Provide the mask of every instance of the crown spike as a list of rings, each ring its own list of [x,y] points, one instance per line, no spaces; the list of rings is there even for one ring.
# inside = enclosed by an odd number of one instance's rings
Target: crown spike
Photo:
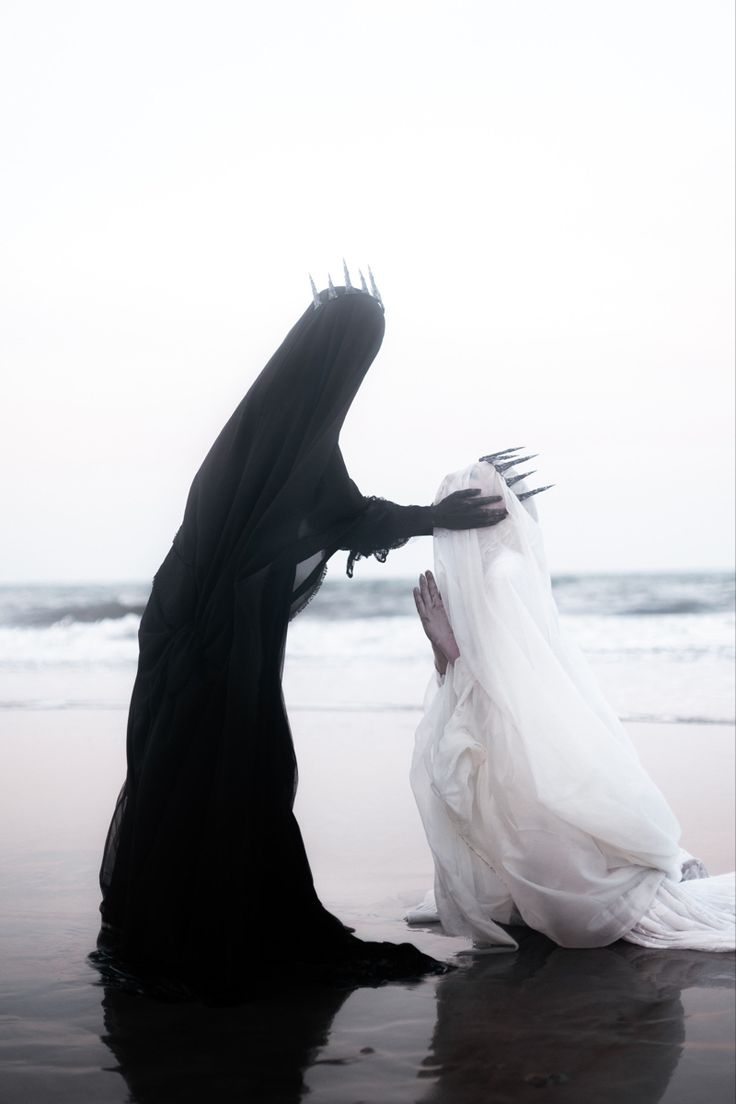
[[[372,296],[377,300],[379,304],[383,307],[383,302],[380,293],[378,289],[370,266],[368,266],[368,272]]]
[[[330,274],[328,272],[328,299],[337,299],[337,293],[333,284]]]
[[[361,290],[366,293],[370,294],[369,289],[364,276],[363,272],[359,268],[359,273],[361,284]]]
[[[315,283],[310,273],[309,277],[313,298],[313,306],[316,311],[321,305],[321,301]]]
[[[343,264],[344,280],[345,284],[346,292],[351,292],[355,290],[352,284],[350,274],[345,260],[343,257]]]
[[[518,446],[513,448],[509,448],[480,457],[478,461],[485,461],[490,463],[499,458],[506,457],[512,453],[520,451],[525,446]]]
[[[501,463],[494,463],[493,465],[500,474],[502,474],[507,470],[534,458],[540,454],[530,454],[525,456]]]
[[[519,501],[523,501],[526,499],[550,489],[556,485],[551,484],[529,491],[523,492],[517,496]]]
[[[509,488],[518,482],[522,480],[530,477],[534,474],[536,474],[535,470],[529,472],[525,472],[505,479],[506,483]]]

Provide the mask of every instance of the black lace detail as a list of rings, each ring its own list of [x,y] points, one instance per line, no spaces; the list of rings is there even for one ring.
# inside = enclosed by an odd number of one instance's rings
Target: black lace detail
[[[370,552],[360,551],[351,551],[348,557],[346,567],[346,573],[349,578],[353,578],[354,564],[359,560],[373,556],[379,563],[385,563],[388,557],[389,552],[401,547],[407,543],[410,537],[406,537],[395,540],[388,548],[376,549]]]
[[[379,563],[385,563],[390,552],[405,545],[413,534],[399,536],[398,534],[392,539],[387,541],[377,548],[368,548],[352,549],[349,554],[346,565],[346,573],[348,578],[353,578],[354,565],[358,560],[373,556]],[[397,505],[379,496],[366,496],[368,503],[383,503],[389,508],[395,510]]]

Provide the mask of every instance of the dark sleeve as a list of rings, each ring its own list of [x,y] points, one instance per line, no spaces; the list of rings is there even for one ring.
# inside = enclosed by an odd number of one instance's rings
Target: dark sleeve
[[[433,531],[433,508],[429,506],[403,506],[378,498],[368,498],[365,510],[345,534],[339,547],[350,552],[347,564],[347,575],[352,578],[354,561],[373,555],[380,562],[385,562],[390,550],[402,546],[413,536],[431,535]]]

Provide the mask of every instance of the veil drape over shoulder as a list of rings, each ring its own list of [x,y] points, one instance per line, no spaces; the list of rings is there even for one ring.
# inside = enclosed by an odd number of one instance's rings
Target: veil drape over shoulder
[[[520,502],[491,464],[481,463],[446,478],[437,496],[478,485],[484,494],[502,494],[510,517],[497,527],[459,532],[435,531],[435,574],[461,654],[441,688],[431,687],[416,743],[411,779],[435,861],[437,907],[446,929],[513,947],[514,941],[497,923],[515,922],[515,914],[565,947],[603,946],[623,936],[647,910],[664,878],[680,881],[679,826],[665,799],[642,766],[623,726],[605,701],[582,655],[560,630],[533,501]]]
[[[252,972],[255,942],[273,944],[277,958],[316,959],[351,940],[343,926],[319,903],[292,806],[296,783],[296,761],[282,696],[281,678],[288,621],[318,588],[328,559],[339,547],[358,555],[380,554],[422,529],[422,509],[366,500],[348,476],[338,444],[341,425],[384,336],[383,308],[367,294],[339,289],[316,309],[309,307],[260,374],[219,435],[193,481],[182,524],[158,572],[139,628],[140,660],[130,708],[127,738],[127,778],[108,834],[101,871],[103,921],[128,959],[192,978]]]

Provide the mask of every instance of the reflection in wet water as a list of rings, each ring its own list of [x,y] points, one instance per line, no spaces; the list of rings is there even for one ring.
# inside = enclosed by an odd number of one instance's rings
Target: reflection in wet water
[[[734,956],[683,952],[676,954],[647,951],[623,943],[601,950],[563,951],[535,933],[521,933],[519,954],[481,957],[437,982],[359,991],[303,990],[234,1008],[208,1008],[191,1004],[165,1005],[107,987],[104,1000],[105,1042],[113,1052],[133,1102],[166,1102],[253,1100],[263,1104],[293,1104],[307,1097],[316,1104],[420,1102],[424,1104],[482,1104],[541,1100],[571,1104],[709,1100],[709,1104],[730,1101],[729,1072],[734,1046],[728,1047]],[[728,996],[720,1028],[713,1029],[714,1003],[710,998],[707,1063],[699,1066],[697,1046],[688,1045],[682,990],[701,992],[722,987]],[[719,1063],[713,1061],[720,1034],[726,1042]],[[680,1086],[671,1097],[667,1088]]]
[[[443,979],[353,991],[315,988],[275,994],[238,1007],[208,1007],[193,1003],[168,1004],[105,985],[102,1041],[114,1056],[114,1065],[102,1061],[82,1039],[88,1067],[98,1069],[105,1083],[91,1099],[152,1104],[251,1101],[261,1104],[405,1104],[522,1104],[543,1099],[554,1104],[694,1104],[732,1104],[734,955],[648,951],[624,943],[600,950],[564,951],[535,933],[521,932],[518,954],[475,957]],[[52,1099],[30,1069],[8,1100]],[[55,1056],[56,1070],[67,1052],[77,1074],[84,1054],[68,1047]],[[101,990],[79,980],[78,999]],[[20,1089],[33,1083],[38,1092],[28,1097]]]
[[[166,1004],[106,986],[103,1004],[105,1034],[101,1037],[113,1053],[130,1094],[129,1099],[137,1104],[231,1103],[236,1100],[282,1104],[298,1104],[303,1094],[303,1072],[326,1040],[332,1020],[350,992],[318,989],[273,997],[237,1007],[209,1007],[190,1003]]]
[[[544,1088],[544,1101],[581,1102],[655,1104],[663,1099],[683,1054],[686,1037],[682,992],[683,988],[733,987],[733,955],[648,951],[623,943],[597,950],[562,950],[537,933],[522,933],[520,953],[512,957],[477,958],[471,968],[440,980],[437,990],[437,1021],[427,1066],[435,1071],[437,1080],[423,1100],[436,1104],[540,1100],[539,1089]],[[711,1101],[732,1099],[728,1083],[733,1046],[716,1076],[713,1093],[698,1097]],[[724,1039],[731,1038],[726,1021]]]

